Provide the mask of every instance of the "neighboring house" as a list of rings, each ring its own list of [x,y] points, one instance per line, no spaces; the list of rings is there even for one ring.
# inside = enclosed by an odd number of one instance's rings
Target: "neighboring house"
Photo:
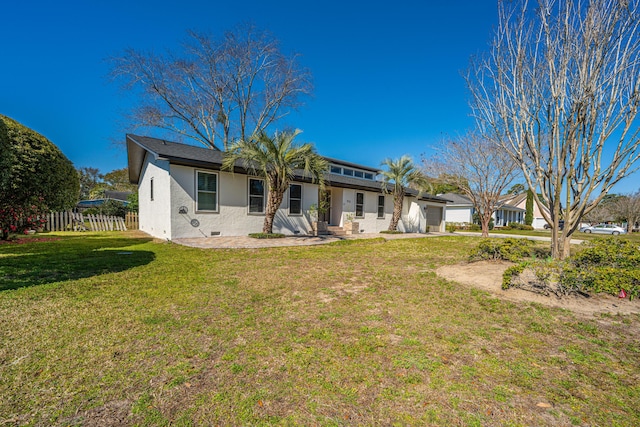
[[[233,173],[221,170],[223,152],[144,136],[126,135],[130,182],[138,185],[140,230],[159,238],[168,239],[218,236],[240,236],[262,231],[267,194],[266,184],[263,178],[252,175],[237,162]],[[330,225],[342,227],[346,219],[352,215],[359,226],[361,232],[374,233],[387,229],[393,212],[393,195],[383,192],[377,169],[338,160],[327,158],[331,168],[325,175],[325,190],[321,191],[319,186],[301,174],[295,176],[274,219],[273,232],[290,235],[310,233],[312,229],[309,209],[323,198],[329,207],[320,217]],[[405,232],[444,231],[445,222],[446,200],[435,196],[420,194],[416,190],[407,189],[402,217],[398,229]]]
[[[437,195],[450,201],[447,205],[446,212],[446,222],[451,223],[473,223],[473,217],[475,209],[471,200],[464,195],[452,193]],[[510,199],[504,199],[501,196],[500,206],[492,216],[496,227],[507,226],[510,222],[524,223],[524,216],[525,210],[518,206],[514,206],[507,202]]]
[[[437,195],[450,201],[447,205],[446,214],[446,222],[455,223],[473,223],[473,216],[475,212],[475,209],[470,199],[463,195],[452,193]]]
[[[514,195],[507,195],[501,197],[504,203],[524,210],[526,214],[526,203],[527,193],[525,192],[520,194]],[[533,207],[533,220],[532,225],[534,229],[544,229],[547,222],[544,218],[538,206],[534,200]],[[548,209],[545,206],[544,208],[548,213]]]

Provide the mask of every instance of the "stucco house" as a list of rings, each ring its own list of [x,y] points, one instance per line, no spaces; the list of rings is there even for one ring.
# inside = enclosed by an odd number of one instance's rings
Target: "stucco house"
[[[475,209],[471,200],[464,195],[452,193],[446,193],[438,196],[450,201],[447,205],[445,221],[449,223],[472,223]],[[524,223],[524,219],[525,209],[511,204],[512,196],[506,198],[503,196],[500,200],[500,206],[492,216],[496,227],[507,226],[510,222]]]
[[[138,185],[140,230],[158,238],[169,239],[218,236],[242,236],[262,230],[267,193],[264,179],[252,175],[237,162],[233,172],[221,170],[223,155],[220,151],[147,137],[128,134],[126,138],[130,182]],[[351,217],[359,224],[359,232],[374,233],[387,229],[393,212],[393,196],[385,192],[378,177],[378,169],[339,160],[327,158],[331,168],[325,175],[325,190],[301,174],[295,176],[274,219],[273,231],[287,235],[310,234],[312,229],[310,209],[324,199],[328,209],[320,214],[320,219],[335,227],[342,227],[346,219]],[[397,229],[406,232],[444,231],[447,199],[407,189],[402,217]]]

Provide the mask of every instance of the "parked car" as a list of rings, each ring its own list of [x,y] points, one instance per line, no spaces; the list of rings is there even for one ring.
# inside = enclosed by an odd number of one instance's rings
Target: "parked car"
[[[559,230],[563,230],[564,226],[564,220],[559,220]],[[544,224],[544,229],[550,229],[552,228],[551,224],[547,223]]]
[[[597,224],[597,225],[581,228],[580,231],[586,233],[612,234],[613,235],[626,234],[626,230],[623,228],[615,225],[609,224]]]

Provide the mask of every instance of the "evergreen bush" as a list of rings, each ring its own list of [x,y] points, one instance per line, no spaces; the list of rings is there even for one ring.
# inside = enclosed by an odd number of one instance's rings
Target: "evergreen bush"
[[[64,154],[51,142],[43,136],[13,120],[0,114],[0,237],[7,239],[10,233],[23,232],[30,228],[39,226],[37,219],[52,210],[57,211],[71,208],[77,203],[79,192],[79,176],[72,164]]]

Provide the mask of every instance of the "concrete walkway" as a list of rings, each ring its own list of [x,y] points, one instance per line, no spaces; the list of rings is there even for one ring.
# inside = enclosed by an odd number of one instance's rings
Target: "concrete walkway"
[[[317,236],[309,236],[305,235],[297,236],[287,236],[283,238],[269,239],[258,239],[245,236],[225,236],[201,238],[185,238],[171,240],[175,243],[186,246],[200,248],[213,248],[224,249],[247,248],[287,247],[296,246],[307,246],[325,244],[343,240],[383,238],[387,240],[434,237],[448,235],[445,233],[430,233],[426,234],[412,233],[393,234],[375,233],[361,233],[359,234],[340,236],[329,235]]]

